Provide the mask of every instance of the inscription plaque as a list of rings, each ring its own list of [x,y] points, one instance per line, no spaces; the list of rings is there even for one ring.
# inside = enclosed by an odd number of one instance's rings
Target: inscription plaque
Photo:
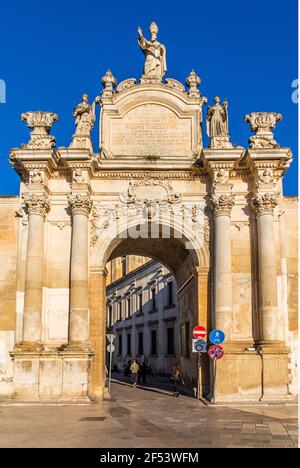
[[[125,155],[149,157],[153,156],[157,157],[162,156],[190,156],[192,151],[192,118],[180,118],[170,109],[157,104],[144,104],[131,110],[124,116],[120,119],[111,118],[110,123],[110,149],[114,155],[127,156]]]

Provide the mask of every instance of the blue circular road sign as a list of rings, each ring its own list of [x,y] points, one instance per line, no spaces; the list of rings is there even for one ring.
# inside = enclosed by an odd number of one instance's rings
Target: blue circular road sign
[[[223,331],[221,330],[215,329],[217,330],[212,330],[210,334],[209,333],[209,338],[212,343],[218,345],[223,343],[225,339],[225,335]]]
[[[207,342],[205,340],[201,339],[197,340],[195,340],[194,344],[194,348],[196,352],[201,353],[202,353],[206,352],[207,346]]]

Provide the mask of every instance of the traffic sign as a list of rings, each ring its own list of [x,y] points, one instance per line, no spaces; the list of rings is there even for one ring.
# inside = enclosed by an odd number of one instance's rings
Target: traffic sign
[[[208,353],[209,357],[213,360],[217,360],[222,358],[224,354],[224,351],[222,347],[218,345],[214,345],[209,348]]]
[[[111,343],[107,346],[107,350],[109,353],[113,353],[115,349],[115,346]]]
[[[193,352],[198,353],[205,353],[207,348],[207,343],[205,340],[201,339],[193,339]]]
[[[214,344],[219,345],[223,343],[225,339],[225,335],[223,331],[218,329],[215,329],[214,331],[213,329],[209,335],[209,337],[210,341]]]
[[[197,325],[193,330],[193,335],[195,339],[204,339],[206,336],[207,332],[205,327],[201,325]]]
[[[108,343],[113,343],[114,340],[116,335],[112,334],[107,334],[106,336],[108,341],[110,342]]]

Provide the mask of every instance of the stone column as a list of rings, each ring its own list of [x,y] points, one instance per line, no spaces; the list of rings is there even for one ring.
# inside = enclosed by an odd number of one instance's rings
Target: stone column
[[[227,343],[231,339],[232,325],[232,311],[233,307],[232,300],[232,270],[231,265],[232,261],[231,257],[230,218],[231,210],[234,204],[234,197],[229,194],[223,194],[219,195],[213,195],[211,199],[214,213],[215,226],[214,235],[214,324],[215,327],[224,331]]]
[[[92,205],[92,201],[88,195],[77,194],[69,197],[69,204],[72,214],[72,235],[71,258],[70,287],[70,304],[69,327],[69,340],[68,347],[76,349],[85,349],[88,347],[89,329],[89,309],[88,286],[88,218]]]
[[[34,350],[42,350],[42,314],[43,292],[44,234],[44,221],[46,214],[49,209],[49,201],[44,195],[32,194],[25,198],[25,204],[28,210],[29,217],[28,230],[28,238],[26,264],[25,279],[25,286],[24,309],[22,346]]]
[[[263,345],[284,341],[284,337],[283,318],[282,311],[278,310],[277,299],[277,283],[276,260],[276,249],[274,236],[273,215],[274,209],[277,204],[277,199],[273,194],[268,193],[264,194],[257,194],[253,199],[253,205],[257,220],[258,242],[259,289],[259,305],[260,327],[260,343]]]
[[[106,341],[106,280],[107,272],[106,268],[100,268],[98,269],[93,269],[90,273],[89,295],[90,307],[90,330],[89,335],[94,355],[90,372],[89,387],[89,397],[93,400],[101,399],[106,395],[105,382]]]

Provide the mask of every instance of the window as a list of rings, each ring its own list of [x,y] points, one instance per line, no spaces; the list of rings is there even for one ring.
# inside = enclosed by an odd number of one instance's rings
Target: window
[[[122,336],[120,333],[118,340],[119,338],[119,348],[118,346],[119,350],[119,354],[121,357],[122,353]]]
[[[190,322],[186,322],[185,325],[185,357],[190,357],[190,345],[191,347],[190,340]]]
[[[143,314],[143,295],[141,292],[138,296],[138,312],[139,314]]]
[[[173,283],[172,281],[168,283],[168,305],[171,306],[174,304],[173,299]]]
[[[112,325],[113,320],[112,315],[113,309],[111,304],[108,309],[108,327],[111,327]]]
[[[127,334],[127,355],[131,355],[131,334]]]
[[[128,298],[127,301],[127,313],[126,318],[130,318],[131,314],[131,298]]]
[[[127,275],[127,257],[125,256],[121,258],[123,259],[121,261],[122,271],[122,277],[123,277]]]
[[[155,311],[156,309],[156,290],[154,287],[151,291],[151,295],[152,307],[152,311]]]
[[[139,332],[138,335],[138,355],[142,355],[144,354],[143,343],[143,332]]]
[[[157,355],[157,330],[151,330],[151,350],[150,354],[153,355]]]
[[[175,351],[174,336],[174,327],[168,327],[167,330],[167,355],[175,355]]]

